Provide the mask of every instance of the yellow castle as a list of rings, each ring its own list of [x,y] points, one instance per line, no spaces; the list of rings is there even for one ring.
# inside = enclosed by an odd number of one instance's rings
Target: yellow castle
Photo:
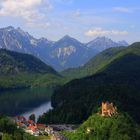
[[[113,104],[113,103],[106,102],[102,102],[102,111],[101,115],[104,116],[111,116],[117,113],[117,109]]]

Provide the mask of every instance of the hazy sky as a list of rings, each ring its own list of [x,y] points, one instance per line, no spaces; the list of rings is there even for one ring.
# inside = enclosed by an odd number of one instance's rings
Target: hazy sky
[[[58,40],[63,36],[67,34],[78,39],[82,42],[86,42],[93,39],[98,36],[106,36],[111,38],[115,40],[125,40],[131,43],[131,42],[140,41],[140,0],[0,0],[0,27],[3,27],[11,25],[15,27],[20,27],[34,36],[38,38],[42,37],[46,37],[52,40]]]

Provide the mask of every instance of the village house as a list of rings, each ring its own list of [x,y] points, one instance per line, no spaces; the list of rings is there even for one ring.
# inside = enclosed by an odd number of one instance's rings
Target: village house
[[[18,116],[14,118],[15,122],[17,126],[17,128],[21,128],[26,132],[30,134],[35,136],[44,135],[50,135],[54,134],[54,132],[53,127],[49,126],[47,126],[44,124],[35,123],[33,120],[28,120],[24,117],[22,116]]]
[[[16,116],[14,119],[15,122],[17,126],[17,128],[25,128],[26,127],[26,123],[27,121],[25,117],[21,116]]]
[[[35,136],[39,136],[39,131],[37,127],[38,126],[28,126],[25,130],[25,132]]]
[[[117,109],[113,104],[113,103],[106,102],[102,102],[102,110],[101,115],[104,116],[111,116],[117,113]]]

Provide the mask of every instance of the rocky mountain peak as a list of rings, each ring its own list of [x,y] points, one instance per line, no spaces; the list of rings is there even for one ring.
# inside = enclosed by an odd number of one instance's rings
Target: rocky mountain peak
[[[66,41],[71,42],[69,41],[73,42],[77,42],[81,43],[79,41],[72,37],[68,35],[65,35],[65,36],[61,38],[58,42],[61,41]]]
[[[128,43],[126,41],[122,41],[116,42],[112,40],[111,39],[104,36],[100,36],[102,37],[98,37],[86,44],[87,46],[88,47],[93,49],[99,52],[103,51],[104,50],[112,47],[123,46],[128,46]]]
[[[98,42],[96,41],[101,42],[113,42],[111,39],[104,36],[100,36],[102,37],[98,37],[93,40],[93,42]]]
[[[1,30],[9,31],[14,30],[14,27],[13,26],[9,26],[7,27],[1,28]]]

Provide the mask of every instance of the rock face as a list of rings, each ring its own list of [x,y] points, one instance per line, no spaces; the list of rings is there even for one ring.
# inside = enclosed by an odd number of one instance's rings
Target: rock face
[[[84,64],[92,57],[101,51],[107,48],[112,47],[123,45],[127,45],[128,44],[124,41],[117,43],[116,43],[111,40],[104,37],[105,38],[97,38],[94,40],[86,44],[84,44],[73,38],[67,35],[65,36],[61,39],[55,42],[53,41],[49,41],[48,39],[44,38],[37,39],[32,36],[28,33],[24,31],[20,28],[15,29],[14,27],[10,26],[9,27],[3,28],[0,29],[0,48],[2,48],[14,51],[31,54],[39,58],[46,63],[52,66],[56,69],[58,70],[62,70],[67,68],[76,67],[80,66]]]
[[[64,36],[63,38],[53,44],[53,48],[52,46],[50,56],[52,58],[55,63],[55,65],[59,65],[60,63],[60,70],[62,66],[63,69],[67,68],[72,67],[77,67],[84,64],[94,55],[95,55],[95,52],[91,50],[93,49],[91,49],[86,47],[87,46],[83,44],[75,39],[70,37],[71,36]]]

